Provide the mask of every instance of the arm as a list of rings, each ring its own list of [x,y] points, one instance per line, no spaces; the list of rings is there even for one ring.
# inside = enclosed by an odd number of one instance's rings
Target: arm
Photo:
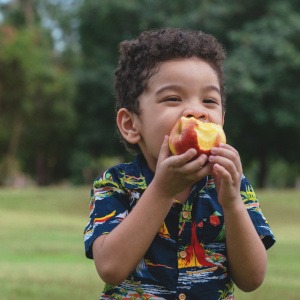
[[[226,235],[226,242],[229,267],[231,276],[236,285],[243,291],[252,291],[260,286],[264,279],[267,267],[267,257],[265,248],[256,231],[241,198],[240,191],[240,185],[242,173],[242,166],[238,152],[232,147],[228,145],[223,145],[212,150],[213,155],[208,158],[213,165],[212,173],[215,179],[219,202],[222,206],[224,214]]]
[[[170,156],[168,144],[168,137],[166,137],[162,145],[157,164],[155,175],[153,180],[128,216],[113,230],[107,235],[100,236],[94,241],[93,248],[93,256],[97,270],[101,278],[107,283],[112,285],[116,285],[124,281],[137,265],[143,257],[149,247],[170,209],[177,194],[187,189],[194,183],[208,174],[210,169],[209,164],[202,168],[208,157],[204,155],[192,161],[190,160],[196,155],[196,149],[191,149],[182,155],[174,156]]]
[[[111,232],[107,235],[102,235],[95,240],[93,246],[93,255],[97,271],[102,279],[107,283],[113,285],[117,285],[125,280],[142,258],[149,247],[155,235],[159,229],[172,204],[172,198],[168,197],[162,198],[156,191],[155,183],[152,183],[146,190],[133,209],[125,219]],[[159,199],[159,201],[154,200]]]

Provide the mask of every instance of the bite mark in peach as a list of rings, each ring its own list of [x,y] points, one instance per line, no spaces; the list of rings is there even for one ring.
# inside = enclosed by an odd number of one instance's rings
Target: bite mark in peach
[[[226,137],[224,132],[222,126],[214,123],[205,123],[193,117],[188,118],[186,117],[181,117],[177,122],[171,132],[169,138],[169,147],[172,154],[176,155],[181,154],[192,148],[196,149],[197,153],[195,158],[200,156],[202,154],[210,155],[212,147],[218,147],[222,143],[226,143]]]

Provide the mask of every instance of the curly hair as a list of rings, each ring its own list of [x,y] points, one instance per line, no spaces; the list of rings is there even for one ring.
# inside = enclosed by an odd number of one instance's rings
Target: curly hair
[[[134,113],[139,114],[139,102],[138,98],[144,91],[150,77],[155,74],[158,65],[163,62],[176,59],[198,57],[209,64],[213,68],[217,75],[220,86],[223,111],[225,111],[226,96],[225,93],[225,83],[223,69],[223,63],[226,57],[225,50],[215,37],[209,34],[199,31],[186,30],[174,28],[164,28],[166,29],[145,31],[140,34],[136,39],[130,40],[126,40],[120,43],[120,56],[118,66],[115,72],[114,84],[116,100],[116,108],[117,112],[121,108],[125,108]],[[128,150],[133,153],[140,153],[139,146],[130,144],[121,137],[120,138]]]

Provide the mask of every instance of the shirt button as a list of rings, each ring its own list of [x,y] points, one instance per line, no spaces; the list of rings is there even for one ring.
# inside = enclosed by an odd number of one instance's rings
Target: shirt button
[[[187,255],[186,251],[180,251],[180,253],[179,254],[182,259],[184,259],[188,256]],[[183,293],[183,295],[184,295],[184,294]]]
[[[186,299],[186,295],[183,293],[181,293],[178,298],[180,300],[185,300]]]
[[[187,211],[183,211],[182,213],[182,217],[185,219],[187,219],[189,215]]]

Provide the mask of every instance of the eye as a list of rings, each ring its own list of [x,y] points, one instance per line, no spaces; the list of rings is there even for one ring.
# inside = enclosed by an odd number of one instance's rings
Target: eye
[[[171,97],[167,97],[163,99],[163,102],[181,102],[182,101],[181,98],[180,98],[176,96],[169,96]]]
[[[218,104],[219,102],[217,100],[209,98],[206,99],[205,100],[204,98],[203,103],[212,104]]]

